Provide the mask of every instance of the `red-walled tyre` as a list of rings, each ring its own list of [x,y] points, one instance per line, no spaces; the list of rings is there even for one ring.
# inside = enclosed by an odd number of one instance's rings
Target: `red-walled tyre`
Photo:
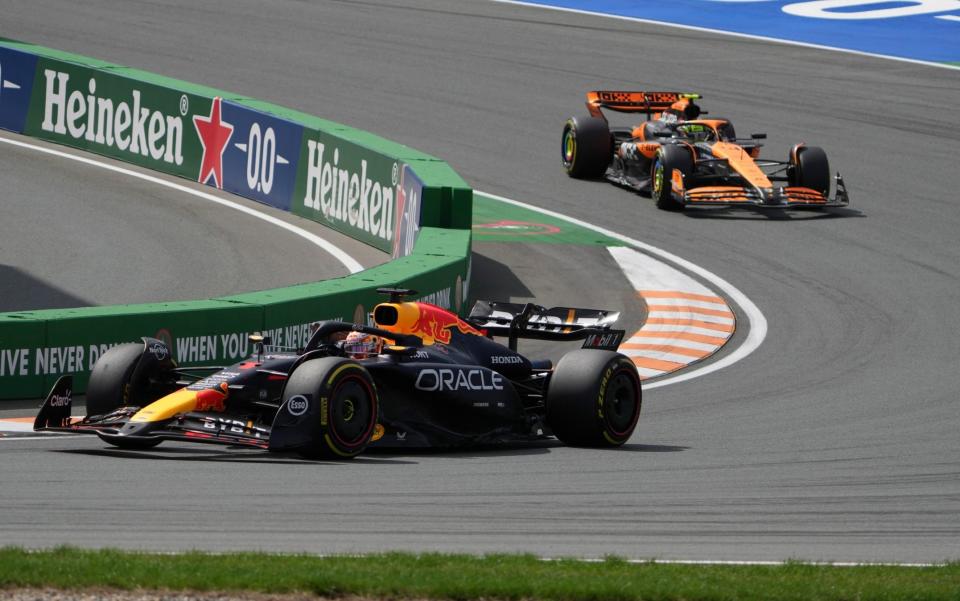
[[[371,440],[378,417],[378,400],[375,385],[368,371],[356,361],[338,357],[327,357],[308,361],[298,366],[291,375],[286,385],[280,410],[295,415],[299,412],[310,412],[312,421],[310,438],[296,450],[305,457],[345,459],[354,457],[366,449]]]

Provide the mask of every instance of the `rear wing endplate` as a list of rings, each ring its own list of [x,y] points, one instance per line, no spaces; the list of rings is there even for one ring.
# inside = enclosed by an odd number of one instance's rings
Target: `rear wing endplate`
[[[600,109],[603,108],[619,112],[632,113],[638,112],[645,113],[650,117],[654,113],[662,112],[670,108],[672,104],[683,99],[695,100],[701,98],[700,94],[693,93],[657,91],[653,92],[635,91],[607,91],[591,91],[587,93],[586,105],[591,115],[600,118],[604,118]]]
[[[509,337],[509,348],[516,351],[518,338],[562,341],[567,340],[585,340],[583,348],[616,350],[623,338],[625,331],[610,329],[620,316],[619,312],[602,310],[561,307],[546,308],[530,303],[525,304],[487,301],[476,301],[468,318],[471,323],[491,335]]]

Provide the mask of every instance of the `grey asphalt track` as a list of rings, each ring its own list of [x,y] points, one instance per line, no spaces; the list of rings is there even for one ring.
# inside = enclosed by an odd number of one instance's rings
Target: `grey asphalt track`
[[[331,278],[350,274],[342,263],[308,240],[243,213],[154,183],[28,148],[0,142],[0,170],[6,174],[0,197],[4,215],[0,222],[0,312],[207,298]],[[329,240],[367,267],[384,262],[390,257],[334,231],[267,206],[172,177],[168,181],[223,198],[289,222]],[[156,177],[161,174],[2,131],[3,138],[94,159]]]
[[[955,181],[960,131],[953,109],[960,103],[960,73],[953,71],[757,41],[475,1],[407,0],[372,2],[219,1],[152,5],[100,0],[81,3],[41,0],[1,3],[0,33],[263,98],[366,129],[443,157],[478,189],[558,210],[659,246],[717,273],[741,289],[765,312],[770,328],[766,343],[748,359],[709,377],[649,391],[636,437],[621,451],[608,452],[541,445],[490,452],[364,456],[351,463],[316,464],[258,454],[170,446],[142,453],[112,451],[89,439],[2,440],[0,541],[34,546],[61,543],[165,549],[259,549],[337,552],[395,549],[673,558],[677,559],[931,561],[960,558],[960,443],[957,408],[960,386],[960,242]],[[649,200],[601,183],[569,181],[559,167],[559,130],[568,114],[581,114],[584,91],[601,88],[688,88],[703,93],[708,111],[731,118],[741,134],[766,131],[768,155],[784,158],[791,143],[822,145],[851,188],[852,209],[831,214],[761,215],[717,211],[670,214],[657,211]],[[528,268],[521,283],[532,293],[556,292],[565,273],[546,265],[540,273]],[[490,250],[487,266],[510,265],[509,252]]]

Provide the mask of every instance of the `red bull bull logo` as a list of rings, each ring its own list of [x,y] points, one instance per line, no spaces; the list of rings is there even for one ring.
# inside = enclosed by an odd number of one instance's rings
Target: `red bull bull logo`
[[[421,337],[426,345],[438,342],[445,344],[450,344],[454,329],[465,335],[483,336],[484,334],[459,318],[454,314],[437,306],[426,303],[414,303],[419,312],[419,316],[410,328],[409,333]]]
[[[195,410],[201,412],[209,411],[222,412],[226,410],[225,404],[227,395],[225,390],[211,389],[199,390],[196,395],[196,405]],[[221,387],[226,388],[226,383]]]

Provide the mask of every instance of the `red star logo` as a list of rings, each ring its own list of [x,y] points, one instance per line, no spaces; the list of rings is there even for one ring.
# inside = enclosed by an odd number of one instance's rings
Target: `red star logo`
[[[200,172],[197,180],[202,183],[207,183],[212,173],[215,187],[223,189],[222,160],[223,154],[234,129],[232,125],[221,120],[221,106],[222,98],[216,96],[212,103],[210,117],[205,117],[194,115],[193,122],[199,136],[203,151]]]

